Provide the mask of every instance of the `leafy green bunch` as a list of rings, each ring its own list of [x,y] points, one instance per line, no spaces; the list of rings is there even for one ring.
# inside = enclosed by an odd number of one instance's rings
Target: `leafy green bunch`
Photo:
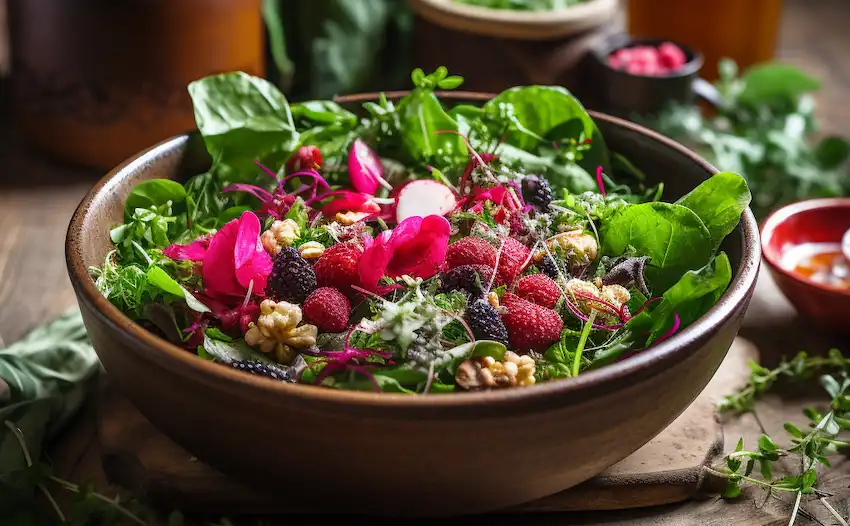
[[[791,65],[769,63],[753,67],[740,74],[734,61],[724,60],[719,63],[720,80],[715,84],[723,100],[713,116],[705,116],[697,105],[671,105],[646,124],[696,150],[721,169],[736,172],[745,176],[753,192],[753,211],[760,217],[785,204],[809,198],[841,196],[850,191],[850,143],[846,138],[835,136],[820,137],[811,94],[820,88],[819,82]]]

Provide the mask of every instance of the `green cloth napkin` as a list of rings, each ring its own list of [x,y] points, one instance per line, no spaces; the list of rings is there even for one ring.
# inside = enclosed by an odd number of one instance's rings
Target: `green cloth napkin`
[[[74,309],[47,324],[36,328],[19,341],[0,349],[0,484],[9,483],[8,475],[27,466],[20,444],[6,423],[10,422],[21,431],[34,461],[40,460],[44,443],[55,436],[80,408],[87,394],[88,382],[99,370],[99,360],[90,342],[79,311]]]

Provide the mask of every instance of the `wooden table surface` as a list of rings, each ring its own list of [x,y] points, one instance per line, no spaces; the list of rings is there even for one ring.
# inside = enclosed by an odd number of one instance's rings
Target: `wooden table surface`
[[[63,243],[68,220],[81,198],[102,174],[95,170],[68,167],[57,163],[28,148],[14,132],[0,105],[0,306],[0,338],[7,343],[16,340],[32,327],[50,319],[75,303],[65,268]],[[822,79],[825,87],[817,98],[824,132],[850,135],[850,108],[845,99],[850,90],[850,0],[787,0],[779,56]],[[759,509],[750,498],[732,505],[711,499],[650,510],[636,510],[627,512],[535,517],[532,522],[550,524],[750,524],[755,525],[788,523],[783,503],[772,501]],[[762,283],[741,335],[758,343],[763,353],[769,348],[773,354],[794,352],[804,345],[813,350],[817,344],[807,340],[788,341],[788,336],[776,328],[797,323],[792,310],[776,293],[769,281]],[[76,425],[63,439],[56,467],[57,471],[72,480],[79,475],[98,471],[99,456],[91,447],[93,432],[93,413],[90,409],[82,413]],[[774,429],[788,415],[797,413],[798,405],[772,398],[767,401],[763,416]],[[726,424],[727,437],[753,433],[753,422],[746,419]],[[835,504],[847,515],[847,495],[839,494]],[[848,476],[842,466],[829,476]]]

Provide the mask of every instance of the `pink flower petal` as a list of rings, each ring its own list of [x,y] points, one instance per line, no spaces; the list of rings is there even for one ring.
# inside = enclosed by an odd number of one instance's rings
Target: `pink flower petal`
[[[393,232],[391,229],[380,233],[374,240],[368,235],[364,236],[364,251],[358,263],[358,271],[362,287],[367,290],[372,291],[376,290],[379,282],[385,273],[386,268],[393,255],[392,247],[390,242]]]
[[[393,237],[393,244],[394,252],[386,271],[387,275],[395,277],[405,274],[415,277],[427,278],[436,274],[444,262],[451,230],[449,222],[443,216],[431,215],[424,218],[412,217],[404,222],[419,219],[415,233],[412,225]]]
[[[349,176],[351,184],[357,191],[367,194],[374,195],[383,180],[383,167],[379,157],[365,142],[358,138],[353,144],[350,151],[348,160]]]
[[[340,197],[332,201],[322,208],[322,212],[325,217],[333,218],[337,213],[349,211],[360,212],[372,214],[380,213],[381,209],[379,205],[372,200],[372,196],[364,193],[359,193],[347,191],[334,192],[334,195],[339,195]]]
[[[236,279],[234,271],[234,262],[233,257],[236,240],[239,229],[239,219],[234,219],[223,226],[213,238],[206,253],[202,270],[203,282],[206,294],[213,298],[225,298],[229,296],[235,296],[240,297],[244,295],[244,289]]]
[[[240,218],[238,231],[234,247],[233,256],[235,275],[238,282],[247,289],[253,280],[253,289],[257,294],[265,289],[267,278],[272,268],[272,260],[270,256],[264,249],[260,241],[261,225],[258,217],[253,212],[244,212]]]
[[[209,237],[204,236],[187,245],[171,244],[163,250],[163,254],[173,260],[180,261],[186,260],[197,261],[203,261],[211,240]]]

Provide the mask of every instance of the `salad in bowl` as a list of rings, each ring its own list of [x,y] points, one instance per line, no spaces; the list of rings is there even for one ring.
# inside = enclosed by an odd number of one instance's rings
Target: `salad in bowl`
[[[412,74],[414,89],[394,103],[384,95],[353,113],[330,99],[291,103],[268,81],[238,71],[199,79],[189,86],[198,128],[212,160],[210,168],[181,183],[161,178],[138,183],[124,202],[124,221],[109,232],[113,246],[102,265],[90,269],[99,291],[132,320],[203,359],[277,381],[341,389],[426,394],[521,388],[544,382],[563,381],[629,357],[673,336],[705,314],[728,288],[733,271],[720,243],[735,229],[751,198],[742,176],[727,172],[716,174],[673,203],[665,201],[663,184],[650,185],[642,172],[607,146],[592,118],[565,88],[526,85],[509,89],[480,104],[454,103],[440,96],[463,82],[442,68],[428,75],[417,69]]]

